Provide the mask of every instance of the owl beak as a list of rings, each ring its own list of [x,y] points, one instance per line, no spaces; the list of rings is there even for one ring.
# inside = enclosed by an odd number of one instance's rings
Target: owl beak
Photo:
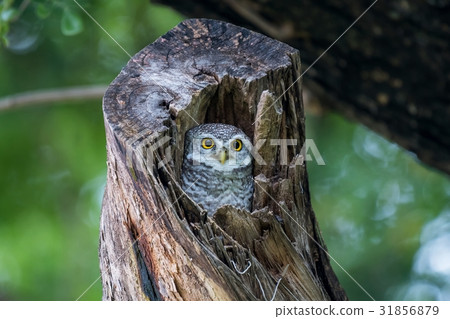
[[[224,148],[223,147],[220,151],[219,156],[221,164],[223,165],[228,158],[228,153],[226,149]]]

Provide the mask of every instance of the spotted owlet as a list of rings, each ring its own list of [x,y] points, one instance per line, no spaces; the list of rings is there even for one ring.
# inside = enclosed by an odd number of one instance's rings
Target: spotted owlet
[[[219,207],[228,204],[251,211],[252,199],[254,184],[252,174],[253,166],[251,152],[252,143],[244,132],[235,126],[217,123],[201,124],[191,129],[186,133],[185,140],[184,156],[181,176],[182,188],[192,199],[203,206],[210,216],[214,214]]]

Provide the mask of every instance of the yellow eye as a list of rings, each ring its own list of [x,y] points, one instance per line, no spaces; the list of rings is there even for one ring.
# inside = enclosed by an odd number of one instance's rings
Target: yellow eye
[[[204,149],[211,149],[214,145],[214,141],[210,138],[204,138],[203,140],[202,138],[202,142],[201,144]]]
[[[242,148],[242,141],[239,139],[237,139],[233,141],[231,147],[232,145],[233,150],[238,151],[240,151]]]

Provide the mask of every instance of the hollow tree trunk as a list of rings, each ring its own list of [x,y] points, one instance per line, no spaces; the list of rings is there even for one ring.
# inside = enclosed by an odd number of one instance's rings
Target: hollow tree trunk
[[[300,58],[297,50],[260,34],[223,22],[201,19],[185,21],[135,55],[109,87],[104,98],[104,111],[108,159],[108,177],[101,218],[100,253],[104,300],[111,300],[292,300],[345,300],[346,296],[331,268],[310,202],[306,169],[301,152],[304,139],[304,119],[300,82],[294,82],[300,75]],[[181,190],[179,182],[185,131],[199,123],[219,122],[239,126],[258,146],[258,154],[268,164],[256,163],[254,169],[256,186],[252,214],[229,206],[223,207],[211,218]],[[269,143],[270,139],[292,139],[298,143],[285,149]],[[284,90],[292,85],[291,89],[283,95]]]
[[[305,69],[321,57],[305,75],[305,85],[323,105],[359,122],[416,154],[424,163],[450,174],[450,78],[450,1],[445,0],[425,1],[378,1],[343,37],[339,36],[375,1],[333,0],[206,0],[202,1],[184,0],[151,0],[172,6],[187,16],[220,19],[261,32],[301,50],[303,64]],[[335,45],[324,55],[325,50],[336,40]]]

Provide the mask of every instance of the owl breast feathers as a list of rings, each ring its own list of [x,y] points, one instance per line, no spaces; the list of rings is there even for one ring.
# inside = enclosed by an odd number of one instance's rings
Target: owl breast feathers
[[[186,133],[183,164],[181,178],[181,184],[184,191],[207,211],[210,216],[214,214],[218,208],[224,205],[231,205],[251,211],[254,184],[252,175],[253,165],[251,150],[252,145],[250,139],[240,129],[235,126],[217,123],[201,124],[191,129]]]

